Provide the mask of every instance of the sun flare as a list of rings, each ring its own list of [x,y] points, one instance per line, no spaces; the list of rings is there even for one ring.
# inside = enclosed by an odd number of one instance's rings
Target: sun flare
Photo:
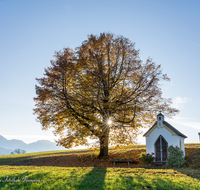
[[[108,125],[111,125],[112,124],[112,120],[109,119],[108,121]]]

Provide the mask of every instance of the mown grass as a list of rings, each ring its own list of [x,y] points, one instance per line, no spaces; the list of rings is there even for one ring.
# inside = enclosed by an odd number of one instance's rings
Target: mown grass
[[[86,190],[95,189],[114,189],[112,190],[121,189],[178,189],[183,189],[200,190],[200,180],[196,178],[191,177],[184,173],[180,170],[168,169],[155,169],[133,168],[107,168],[85,167],[52,167],[20,166],[0,166],[0,190],[14,189],[18,189],[22,190],[29,189],[69,189],[73,190],[78,189],[88,189]],[[9,182],[10,179],[13,182]]]
[[[62,167],[68,159],[74,161],[76,154],[78,158],[85,158],[89,160],[76,160],[78,164],[85,164],[85,166],[94,166],[95,160],[89,165],[89,161],[94,158],[90,157],[98,152],[98,150],[85,149],[79,150],[53,151],[47,152],[29,153],[13,155],[0,156],[0,189],[18,189],[22,190],[29,189],[102,189],[177,189],[200,189],[200,143],[196,144],[186,144],[186,153],[189,158],[194,160],[193,167],[185,168],[175,168],[169,169],[165,168],[159,169],[148,169],[144,166],[139,168],[133,168],[137,166],[128,167],[127,165],[121,166],[116,166],[112,168],[112,163],[108,166],[99,163],[98,167]],[[141,151],[145,151],[145,145],[138,145],[140,146],[128,147],[121,149],[110,148],[110,154],[119,157],[128,157]],[[30,160],[30,164],[26,165],[26,160]],[[48,162],[50,166],[44,166]],[[56,163],[55,165],[51,163]]]

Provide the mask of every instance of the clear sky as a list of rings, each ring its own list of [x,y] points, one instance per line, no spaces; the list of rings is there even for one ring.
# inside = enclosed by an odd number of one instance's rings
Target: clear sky
[[[136,49],[140,49],[140,57],[144,61],[150,56],[157,64],[161,64],[163,73],[167,73],[171,81],[163,84],[162,88],[164,97],[173,99],[173,105],[180,110],[180,113],[172,119],[164,118],[168,122],[188,137],[184,142],[191,143],[198,143],[198,132],[200,132],[200,80],[199,76],[200,66],[200,0],[194,0],[120,0],[36,0],[32,1],[22,0],[0,0],[0,113],[0,134],[9,139],[20,139],[27,143],[33,142],[37,140],[45,139],[53,141],[55,138],[52,131],[42,131],[39,123],[35,121],[36,116],[33,114],[35,91],[36,77],[41,78],[44,72],[44,68],[50,65],[50,60],[53,59],[54,51],[58,51],[67,47],[74,48],[87,39],[87,35],[91,34],[98,35],[102,32],[109,32],[129,38],[131,41],[136,43]],[[138,142],[145,144],[145,138],[140,136]]]

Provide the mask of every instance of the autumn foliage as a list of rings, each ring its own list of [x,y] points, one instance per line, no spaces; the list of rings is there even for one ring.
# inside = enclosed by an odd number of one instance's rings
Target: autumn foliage
[[[155,119],[156,114],[161,111],[166,115],[171,116],[179,111],[170,107],[172,100],[162,98],[162,93],[159,85],[159,81],[164,80],[168,81],[169,79],[166,74],[162,74],[160,65],[156,65],[151,59],[147,59],[144,64],[139,57],[139,51],[134,48],[134,44],[129,39],[111,34],[102,33],[100,36],[89,35],[87,40],[82,43],[82,45],[74,49],[66,48],[62,51],[55,53],[55,60],[51,60],[51,66],[45,69],[45,73],[43,78],[37,78],[39,85],[36,85],[36,92],[37,96],[34,99],[36,103],[34,111],[38,120],[42,125],[43,131],[54,127],[54,134],[59,136],[58,144],[68,148],[80,145],[89,145],[88,138],[93,140],[94,144],[100,147],[100,158],[108,155],[108,145],[126,145],[134,143],[137,136],[141,128],[150,126]]]

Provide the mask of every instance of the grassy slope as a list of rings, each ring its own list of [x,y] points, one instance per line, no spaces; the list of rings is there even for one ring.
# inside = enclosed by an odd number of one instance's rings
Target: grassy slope
[[[0,156],[0,165],[25,165],[46,166],[54,166],[67,167],[80,166],[84,167],[91,166],[91,167],[95,165],[102,167],[111,167],[113,166],[111,161],[115,158],[132,158],[138,162],[138,154],[142,152],[146,152],[145,145],[139,145],[132,147],[127,147],[123,149],[119,149],[109,148],[109,157],[104,160],[98,160],[97,157],[99,150],[89,149],[76,150],[56,151],[41,152],[33,153],[27,153],[23,154],[11,155]],[[191,167],[200,169],[200,155],[200,143],[195,144],[186,144],[185,147],[186,154],[190,159],[195,161],[191,165]],[[137,167],[134,164],[133,167]],[[121,164],[125,166],[125,164]]]
[[[200,180],[194,177],[191,177],[184,173],[180,170],[168,169],[155,169],[133,168],[106,168],[84,167],[49,167],[41,166],[43,167],[29,166],[0,166],[0,189],[53,189],[98,189],[183,189],[200,190]],[[196,172],[191,170],[187,172]],[[32,181],[27,181],[27,179]],[[4,176],[8,176],[7,178]]]
[[[155,169],[135,168],[141,166],[134,164],[129,169],[127,165],[119,165],[114,167],[110,161],[115,157],[128,158],[132,157],[136,158],[138,153],[145,151],[145,146],[130,147],[123,149],[110,149],[110,157],[103,161],[99,161],[95,158],[99,151],[91,150],[83,150],[61,151],[31,153],[16,155],[0,156],[0,189],[146,189],[200,189],[200,144],[186,144],[186,155],[196,161],[191,166],[198,169],[187,168],[177,169]],[[25,180],[24,181],[25,175],[27,179],[35,180],[39,180],[39,182],[29,182]],[[102,167],[83,167],[86,166],[93,166],[94,164]],[[84,166],[82,167],[62,167],[64,166]],[[9,182],[9,180],[13,180],[13,182]]]
[[[63,166],[67,167],[74,166],[81,166],[85,167],[90,166],[97,165],[101,167],[107,167],[112,166],[112,162],[113,158],[136,158],[138,153],[145,152],[145,146],[143,145],[138,145],[140,146],[129,147],[122,149],[117,149],[111,148],[109,151],[109,157],[104,160],[98,160],[97,157],[99,150],[91,149],[74,150],[58,151],[41,152],[35,153],[29,153],[14,155],[10,155],[0,156],[0,165],[26,165],[47,166],[58,166],[62,167]]]

